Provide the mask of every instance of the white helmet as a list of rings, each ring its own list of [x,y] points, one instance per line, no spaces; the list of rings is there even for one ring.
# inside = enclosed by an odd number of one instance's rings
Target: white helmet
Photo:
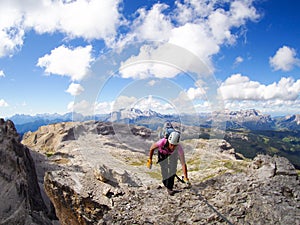
[[[176,131],[174,131],[169,135],[168,139],[169,143],[170,143],[174,145],[178,145],[180,138],[180,133]]]

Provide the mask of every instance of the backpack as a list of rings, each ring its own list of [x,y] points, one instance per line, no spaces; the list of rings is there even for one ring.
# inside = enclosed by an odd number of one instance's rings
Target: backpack
[[[176,131],[173,127],[170,121],[167,121],[164,125],[164,126],[160,134],[160,138],[164,138],[168,139],[169,135],[174,131]]]

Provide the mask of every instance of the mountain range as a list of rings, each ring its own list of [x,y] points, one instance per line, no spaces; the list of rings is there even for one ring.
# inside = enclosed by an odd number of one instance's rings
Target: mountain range
[[[11,120],[15,123],[16,128],[21,135],[29,131],[33,131],[37,130],[39,126],[62,122],[77,121],[84,121],[93,120],[107,122],[113,122],[130,124],[141,125],[145,126],[151,129],[156,129],[163,124],[167,120],[187,125],[204,127],[208,128],[213,127],[218,127],[224,130],[238,129],[253,130],[300,130],[300,114],[276,117],[272,117],[271,115],[261,113],[260,111],[254,109],[235,111],[228,111],[205,113],[200,113],[196,115],[186,114],[179,115],[177,114],[162,114],[149,109],[144,111],[135,108],[123,109],[107,114],[99,114],[91,116],[85,116],[78,113],[72,112],[61,115],[56,113],[54,114],[38,114],[34,116],[21,114],[17,114],[7,119]]]

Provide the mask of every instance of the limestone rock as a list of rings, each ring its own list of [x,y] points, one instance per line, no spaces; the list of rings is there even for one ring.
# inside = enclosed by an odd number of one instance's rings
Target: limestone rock
[[[56,210],[57,216],[59,219],[61,224],[67,224],[71,225],[82,224],[97,224],[96,221],[103,217],[103,214],[107,212],[111,204],[108,198],[100,198],[105,191],[102,191],[107,187],[104,185],[98,185],[91,180],[87,185],[88,186],[83,186],[80,182],[83,174],[77,173],[70,173],[63,171],[57,172],[47,172],[45,176],[45,181],[44,185],[47,194],[52,201]]]
[[[72,125],[75,139],[70,138],[62,139],[66,135],[72,138],[72,132],[67,132],[68,128],[53,130],[51,138],[60,141],[56,142],[48,141],[48,147],[54,149],[55,153],[46,158],[48,165],[58,165],[52,168],[48,167],[44,181],[45,190],[55,208],[57,216],[62,225],[83,224],[206,224],[228,224],[228,220],[231,224],[300,224],[300,190],[299,178],[293,166],[285,158],[260,155],[253,160],[244,160],[236,154],[232,146],[224,140],[218,139],[185,139],[181,142],[184,148],[192,188],[188,188],[185,184],[176,181],[175,188],[178,192],[173,196],[169,196],[166,190],[162,185],[159,166],[154,163],[151,170],[146,168],[149,148],[153,142],[157,140],[157,135],[152,132],[148,133],[146,128],[138,127],[134,128],[123,125],[99,122],[85,122]],[[25,141],[34,140],[36,144],[31,144],[37,151],[43,146],[41,140],[50,137],[48,132],[41,130],[27,136]],[[182,174],[180,163],[178,163],[178,176]],[[156,154],[152,162],[156,162]]]
[[[21,144],[17,133],[13,123],[10,120],[6,121],[0,119],[0,177],[0,191],[1,195],[0,208],[0,224],[29,224],[27,225],[52,224],[51,221],[47,216],[47,209],[41,195],[37,180],[34,162],[30,154],[29,149]]]
[[[127,184],[125,185],[132,186],[142,186],[142,183],[139,178],[135,177],[134,175],[130,175],[127,171],[119,168],[112,169],[108,166],[104,164],[100,165],[98,165],[94,170],[94,174],[96,178],[103,182],[108,183],[109,183],[113,186],[117,186]]]

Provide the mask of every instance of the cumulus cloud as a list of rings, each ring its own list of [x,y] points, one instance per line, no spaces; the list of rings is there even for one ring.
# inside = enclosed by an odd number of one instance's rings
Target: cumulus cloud
[[[291,48],[287,46],[282,46],[284,47],[279,48],[274,56],[269,58],[269,62],[271,66],[275,71],[277,70],[288,71],[292,70],[295,66],[300,66],[300,61],[297,57],[296,59],[296,53],[295,49]]]
[[[269,85],[260,84],[259,82],[255,81],[251,81],[249,77],[238,74],[234,74],[225,80],[221,85],[218,91],[221,95],[223,99],[228,100],[260,100],[264,101],[271,100],[284,100],[295,101],[299,97],[300,87],[300,80],[295,80],[289,76],[288,78],[284,77],[277,83],[275,82]]]
[[[151,110],[162,113],[166,113],[170,111],[173,111],[173,108],[171,104],[160,99],[155,98],[151,95],[148,96],[137,101],[134,105],[134,107],[145,111],[147,110]]]
[[[67,76],[71,78],[71,80],[76,80],[78,81],[83,79],[87,74],[88,70],[90,67],[90,63],[94,60],[91,55],[92,46],[90,45],[84,47],[78,47],[74,49],[70,49],[64,46],[58,47],[51,51],[51,53],[44,56],[38,59],[37,66],[44,68],[46,73],[51,74],[55,74],[63,76]]]
[[[155,77],[160,79],[165,78],[172,78],[183,72],[187,73],[191,76],[196,80],[200,79],[200,77],[207,77],[212,75],[212,72],[205,62],[204,62],[197,56],[186,49],[174,44],[166,43],[156,43],[156,45],[144,45],[139,48],[139,54],[131,56],[125,61],[121,62],[120,73],[123,78],[145,79],[151,77]]]
[[[209,31],[208,27],[204,24],[196,24],[188,23],[184,25],[173,29],[170,36],[169,43],[179,46],[189,51],[194,54],[208,66],[212,70],[211,56],[219,52],[220,47],[214,39]]]
[[[71,83],[66,91],[67,92],[71,94],[72,96],[76,96],[81,94],[84,90],[84,89],[80,84],[72,83]]]
[[[94,103],[88,102],[90,101],[82,100],[81,101],[75,102],[73,101],[68,104],[67,107],[68,110],[71,111],[82,114],[83,115],[94,115],[94,109],[95,111]]]
[[[0,107],[8,107],[9,105],[8,104],[4,99],[0,99]]]
[[[145,79],[149,77],[166,78],[171,78],[176,76],[181,70],[185,70],[188,65],[184,65],[184,60],[182,59],[184,52],[179,51],[182,49],[175,48],[171,48],[174,46],[168,45],[159,45],[159,47],[155,47],[147,45],[145,45],[140,48],[139,54],[135,56],[132,56],[125,61],[121,63],[120,73],[123,78]]]
[[[0,77],[5,77],[5,74],[3,70],[0,70]]]
[[[108,114],[112,112],[113,102],[96,102],[95,105],[95,114]]]
[[[24,1],[13,0],[9,1],[0,1],[0,51],[0,57],[12,54],[24,45],[24,40],[25,32],[29,30],[33,30],[40,34],[48,33],[61,32],[70,39],[75,38],[83,38],[87,40],[100,39],[104,40],[108,46],[114,41],[117,35],[117,30],[120,25],[125,22],[120,13],[120,0],[100,0],[54,1],[43,0],[39,1]]]
[[[19,33],[11,32],[14,33],[13,36],[13,37],[8,33],[6,31],[0,30],[0,37],[1,41],[0,46],[0,57],[8,56],[12,56],[15,52],[16,51],[23,46],[23,40],[24,30],[20,30],[16,31]],[[12,31],[15,29],[11,28]]]
[[[74,112],[79,113],[83,115],[89,116],[99,114],[107,114],[112,112],[113,111],[113,107],[114,101],[110,102],[92,102],[85,100],[81,100],[79,101],[73,101],[68,104],[67,109]]]
[[[210,61],[211,55],[218,53],[221,45],[226,43],[233,44],[238,36],[232,34],[231,29],[242,26],[246,23],[247,20],[255,21],[259,16],[255,9],[252,5],[251,1],[231,1],[227,10],[225,8],[221,9],[216,1],[202,1],[186,0],[185,4],[177,3],[178,8],[176,18],[181,22],[181,26],[174,27],[174,33],[172,42],[188,49],[193,52],[203,60],[206,61]],[[182,38],[189,36],[188,40]],[[200,47],[196,47],[197,43]]]
[[[228,7],[221,8],[219,2],[211,1],[202,1],[186,0],[183,4],[176,0],[175,7],[171,14],[167,9],[167,5],[158,3],[154,5],[150,10],[140,9],[138,17],[132,22],[130,27],[131,31],[124,35],[118,44],[124,45],[124,42],[132,42],[137,40],[142,41],[148,40],[157,41],[163,41],[181,47],[190,52],[199,58],[211,72],[215,69],[212,62],[212,56],[218,53],[222,45],[227,44],[234,44],[237,37],[231,30],[241,27],[248,21],[255,21],[260,17],[252,5],[252,1],[240,1],[224,2]],[[136,69],[140,72],[135,73],[133,69],[123,76],[137,78],[139,73],[139,78],[145,78],[151,76],[155,73],[155,66],[152,64],[143,64]],[[175,71],[170,71],[166,77],[171,77],[176,76]],[[141,49],[141,54],[143,54],[144,49]],[[163,71],[163,68],[158,68]]]
[[[187,96],[190,97],[188,98],[192,100],[197,99],[204,99],[205,97],[206,92],[205,91],[203,88],[189,88],[187,91]]]
[[[191,114],[195,113],[196,108],[195,107],[194,101],[191,99],[189,97],[185,91],[181,91],[176,98],[172,100],[173,105],[176,106],[174,111],[178,114],[182,114],[184,113]]]
[[[138,10],[138,14],[139,14],[138,18],[135,19],[132,25],[132,29],[134,30],[135,37],[139,40],[167,40],[169,36],[169,34],[172,28],[173,27],[169,16],[163,14],[163,11],[167,9],[169,7],[165,4],[161,4],[160,3],[153,5],[153,6],[148,12],[147,10],[143,8]]]
[[[121,109],[132,108],[135,103],[137,102],[137,98],[133,96],[124,96],[122,95],[118,97],[113,103],[112,111],[117,111]]]

